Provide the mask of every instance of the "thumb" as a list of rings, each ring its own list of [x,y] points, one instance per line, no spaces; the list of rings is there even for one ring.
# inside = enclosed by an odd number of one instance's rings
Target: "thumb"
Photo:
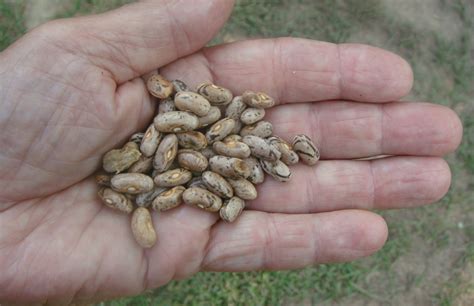
[[[64,26],[70,29],[73,40],[69,40],[72,50],[83,54],[95,65],[110,72],[117,83],[122,83],[173,61],[180,57],[187,55],[201,48],[217,33],[229,16],[233,5],[233,0],[150,0],[124,6],[118,9],[102,14],[65,20]]]

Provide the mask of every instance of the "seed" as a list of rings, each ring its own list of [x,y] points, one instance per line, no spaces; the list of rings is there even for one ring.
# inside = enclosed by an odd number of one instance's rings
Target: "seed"
[[[205,135],[200,132],[196,131],[188,131],[190,132],[185,132],[177,134],[178,143],[182,148],[196,150],[200,150],[204,149],[207,145],[207,140],[205,136]]]
[[[112,176],[107,174],[99,174],[95,176],[95,181],[96,179],[97,184],[104,186],[110,187],[110,181]]]
[[[227,136],[221,141],[225,142],[234,141],[238,142],[236,141],[240,141],[242,140],[242,136],[241,136],[237,134],[232,134]]]
[[[231,92],[227,89],[210,83],[203,83],[197,87],[197,92],[206,98],[211,104],[216,105],[223,105],[227,104],[231,102],[233,96]]]
[[[99,189],[98,194],[101,199],[105,205],[109,207],[120,211],[128,214],[132,212],[133,208],[133,205],[129,198],[122,194],[111,189],[112,188],[103,187]]]
[[[201,172],[206,169],[208,165],[208,161],[205,156],[201,153],[197,151],[187,149],[183,149],[178,151],[177,159],[180,166],[185,169],[195,172]]]
[[[261,92],[245,91],[242,96],[244,103],[251,107],[258,108],[267,108],[272,107],[276,104],[273,98],[266,94]]]
[[[141,156],[138,161],[135,162],[127,171],[127,172],[132,173],[146,173],[152,170],[153,162],[153,157],[151,157]]]
[[[259,184],[264,182],[264,180],[265,176],[262,168],[258,160],[254,157],[249,157],[244,160],[247,164],[250,169],[250,174],[247,178],[251,183],[255,184]]]
[[[241,120],[243,124],[250,125],[256,123],[264,118],[265,114],[265,110],[262,108],[247,108],[247,109],[243,111],[240,117],[240,121]]]
[[[144,156],[148,157],[152,156],[155,152],[161,139],[161,133],[156,130],[154,125],[152,124],[151,124],[146,131],[140,145],[140,150]]]
[[[137,144],[138,146],[140,145],[142,140],[144,136],[144,133],[140,133],[142,132],[138,133],[135,133],[130,137],[129,142],[133,142]]]
[[[240,134],[242,136],[252,135],[264,138],[271,136],[273,133],[273,128],[271,123],[267,121],[262,120],[252,125],[245,126],[241,129]]]
[[[174,208],[178,206],[182,203],[182,195],[185,190],[186,189],[182,186],[177,186],[175,187],[170,189],[164,192],[159,195],[154,199],[152,204],[152,208],[157,211],[165,211]]]
[[[229,178],[235,178],[233,179],[242,178],[247,178],[250,174],[250,170],[246,163],[243,160],[236,158],[217,155],[210,158],[209,163],[210,170],[223,176]]]
[[[219,108],[215,106],[212,106],[207,114],[208,115],[203,116],[198,118],[199,124],[198,123],[198,128],[206,127],[207,126],[214,123],[219,120],[221,116],[221,112]]]
[[[219,212],[221,219],[227,222],[232,222],[236,220],[241,214],[243,210],[245,207],[245,202],[241,199],[238,197],[233,197],[226,201],[225,201]]]
[[[168,170],[173,162],[177,154],[178,148],[178,140],[175,134],[168,134],[162,140],[158,147],[154,158],[153,167],[160,172]]]
[[[222,202],[221,198],[209,191],[201,188],[196,187],[192,187],[185,190],[182,196],[184,203],[203,209],[207,211],[214,212],[218,211],[222,207]]]
[[[216,154],[213,150],[212,147],[209,146],[205,148],[200,151],[208,160],[214,156],[216,156]]]
[[[108,152],[104,155],[103,162],[103,166],[104,170],[110,173],[119,173],[127,169],[140,158],[141,154],[138,148],[138,145],[134,142],[127,142],[122,149],[114,149]]]
[[[198,177],[193,177],[186,185],[187,188],[196,187],[202,188],[203,189],[207,189],[207,188],[203,181],[202,176],[196,176]]]
[[[289,180],[291,176],[291,174],[290,170],[286,164],[279,160],[273,161],[262,160],[264,159],[260,160],[263,170],[270,175],[275,179],[281,182],[285,182]]]
[[[247,180],[242,178],[240,179],[230,179],[229,177],[228,181],[229,183],[232,187],[236,196],[244,200],[252,200],[257,198],[257,191],[255,187],[251,182]]]
[[[193,130],[197,128],[199,123],[198,117],[190,113],[182,111],[173,111],[159,114],[155,117],[154,122],[155,127],[158,131],[168,133],[174,132],[175,133],[188,131]]]
[[[125,193],[136,194],[151,191],[154,187],[152,178],[144,174],[138,173],[124,173],[118,174],[113,176],[111,180],[111,187],[116,191]]]
[[[189,86],[188,88],[187,84],[182,81],[178,79],[176,79],[170,82],[173,84],[173,88],[176,93],[182,92],[185,91],[189,91]]]
[[[175,102],[175,106],[180,110],[185,111],[189,111],[199,116],[203,116],[207,115],[211,107],[210,103],[202,96],[196,93],[192,92],[178,92],[175,96],[174,100]]]
[[[131,223],[131,227],[133,235],[136,241],[141,247],[146,248],[150,248],[156,243],[157,237],[156,232],[153,226],[152,219],[151,215],[148,209],[143,207],[139,207],[135,209],[132,215]]]
[[[243,113],[247,106],[243,101],[241,96],[237,96],[232,99],[232,101],[227,107],[225,112],[225,116],[233,119],[237,121],[241,119],[241,114]]]
[[[210,171],[205,171],[202,175],[202,180],[208,190],[221,197],[228,198],[232,197],[233,195],[233,190],[230,184],[226,180],[225,178],[218,174]]]
[[[174,101],[171,97],[168,98],[159,102],[158,109],[158,114],[161,114],[173,111],[177,110],[176,109],[176,107]]]
[[[276,147],[281,154],[281,159],[285,164],[289,165],[293,165],[297,163],[298,163],[299,159],[298,154],[294,151],[292,149],[290,144],[281,138],[277,136],[272,136],[267,139],[267,142],[272,145]]]
[[[168,97],[172,94],[173,90],[173,85],[167,80],[160,75],[158,74],[153,74],[147,81],[147,88],[151,95],[152,95],[160,99],[164,99]]]
[[[246,135],[248,136],[243,137],[242,141],[248,145],[251,151],[251,154],[258,158],[269,160],[277,160],[281,157],[281,153],[273,146],[269,144],[263,139],[259,137],[251,135]]]
[[[168,190],[167,188],[159,187],[155,186],[151,191],[143,193],[137,195],[135,199],[135,203],[140,207],[148,207],[158,195]]]
[[[209,130],[207,131],[206,136],[208,143],[211,144],[215,141],[217,141],[221,140],[230,134],[235,125],[235,120],[234,120],[230,118],[225,118],[213,124]]]
[[[227,142],[216,141],[213,145],[213,149],[217,154],[231,157],[242,158],[240,159],[246,158],[250,156],[250,149],[248,145],[242,142],[238,141],[225,141]]]
[[[309,137],[305,135],[301,134],[295,136],[293,140],[293,149],[299,156],[302,162],[308,165],[315,165],[320,157],[320,152]]]
[[[172,187],[185,184],[187,182],[192,178],[192,176],[191,172],[185,169],[179,168],[177,169],[169,170],[154,177],[154,182],[157,186],[164,187]]]

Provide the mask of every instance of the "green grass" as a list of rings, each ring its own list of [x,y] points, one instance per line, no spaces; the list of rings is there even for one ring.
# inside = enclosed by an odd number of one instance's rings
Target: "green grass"
[[[103,303],[109,305],[269,305],[309,303],[314,304],[323,302],[349,304],[355,299],[366,301],[374,300],[383,304],[396,303],[397,299],[410,293],[410,288],[420,288],[432,304],[451,305],[456,298],[471,288],[462,283],[461,273],[466,265],[474,262],[474,214],[472,209],[474,182],[474,54],[473,48],[474,26],[473,22],[474,4],[469,0],[433,0],[442,13],[452,15],[453,21],[461,26],[450,36],[429,27],[422,28],[385,6],[383,1],[334,0],[260,0],[242,0],[237,2],[232,17],[211,44],[215,44],[244,37],[262,37],[295,36],[334,42],[355,42],[372,44],[400,54],[408,60],[414,69],[415,83],[410,99],[424,101],[431,101],[452,107],[460,114],[464,125],[464,140],[459,150],[448,157],[453,174],[453,183],[449,193],[443,200],[433,206],[408,210],[381,212],[389,223],[390,235],[388,242],[382,250],[370,258],[346,264],[322,265],[295,271],[236,273],[200,273],[187,280],[172,282],[166,286],[139,296]],[[8,2],[0,0],[0,51],[25,32],[22,15],[24,8],[23,2]],[[410,258],[420,253],[424,256],[446,252],[452,248],[458,251],[449,266],[442,271],[443,279],[426,271],[411,273],[401,277],[397,267],[410,264]],[[120,0],[70,0],[70,6],[55,17],[66,17],[99,12],[130,1]]]

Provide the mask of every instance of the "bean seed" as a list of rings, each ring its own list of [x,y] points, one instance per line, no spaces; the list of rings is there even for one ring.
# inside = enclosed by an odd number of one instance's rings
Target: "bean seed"
[[[150,205],[157,196],[164,192],[168,190],[167,188],[159,187],[155,186],[151,191],[143,193],[138,194],[135,199],[135,203],[140,207],[146,207],[150,206]]]
[[[97,184],[104,186],[110,187],[110,183],[111,179],[112,176],[107,174],[99,174],[95,176],[95,181],[96,179]]]
[[[162,136],[160,132],[156,130],[155,125],[151,124],[146,131],[140,145],[140,150],[144,156],[148,157],[153,156],[157,148]]]
[[[299,156],[302,162],[308,165],[315,165],[320,157],[320,152],[309,137],[305,135],[301,134],[295,136],[293,140],[293,149]]]
[[[190,113],[182,111],[172,111],[156,115],[154,120],[154,124],[156,129],[161,132],[169,133],[174,132],[172,133],[184,132],[196,129],[199,123],[198,117]]]
[[[219,108],[215,106],[212,106],[209,111],[206,115],[198,118],[199,124],[198,123],[198,128],[206,127],[207,126],[214,123],[219,120],[221,116],[221,112]]]
[[[232,134],[227,136],[221,141],[225,142],[234,141],[238,142],[236,141],[241,141],[243,137],[238,134]]]
[[[204,171],[208,166],[208,161],[205,156],[201,153],[197,151],[186,149],[182,149],[178,151],[177,159],[180,166],[185,169],[195,172],[200,172]]]
[[[153,162],[153,157],[151,157],[141,156],[138,161],[137,161],[126,171],[129,173],[147,173],[152,170]]]
[[[221,219],[227,222],[232,222],[236,220],[241,214],[242,212],[245,207],[245,202],[241,199],[238,197],[233,197],[228,200],[225,201],[219,212]]]
[[[281,138],[277,136],[272,136],[267,139],[267,142],[277,148],[281,154],[281,158],[280,158],[285,164],[289,165],[293,165],[297,163],[298,163],[299,159],[298,154],[294,151],[292,149],[290,144]]]
[[[230,184],[226,180],[225,178],[218,174],[211,171],[205,171],[202,175],[202,180],[208,190],[221,197],[228,198],[232,197],[233,195],[233,190]]]
[[[154,182],[157,186],[164,187],[172,187],[185,184],[187,182],[192,178],[192,173],[185,169],[179,168],[177,169],[169,170],[154,177]]]
[[[200,151],[208,160],[214,156],[216,156],[216,154],[213,150],[212,147],[209,146],[205,148]]]
[[[247,178],[250,174],[250,169],[246,163],[243,160],[236,158],[217,155],[210,158],[209,163],[210,170],[223,176],[229,178],[235,178],[233,179],[242,178]]]
[[[128,214],[132,212],[133,209],[133,205],[129,198],[122,194],[111,189],[112,188],[103,187],[99,189],[98,195],[101,199],[105,205],[109,207],[120,211]]]
[[[250,156],[250,149],[248,145],[242,142],[238,141],[225,141],[227,142],[216,141],[213,145],[213,149],[217,154],[231,157],[242,158],[240,159],[246,158]]]
[[[136,194],[150,191],[154,188],[152,178],[144,174],[138,173],[123,173],[115,175],[111,178],[111,187],[116,191],[125,193]]]
[[[256,184],[260,184],[264,182],[265,176],[262,168],[258,160],[254,157],[249,157],[244,160],[247,164],[250,169],[250,174],[248,178],[247,178],[251,183]]]
[[[167,80],[160,75],[158,74],[153,74],[147,81],[147,87],[150,94],[160,99],[164,99],[168,97],[172,94],[173,91],[173,87],[172,83]]]
[[[240,117],[240,121],[241,120],[243,124],[250,125],[256,123],[264,118],[265,114],[265,110],[262,108],[247,108],[247,109],[243,111]]]
[[[160,172],[168,170],[173,162],[177,154],[178,148],[178,140],[175,134],[168,134],[162,140],[158,147],[154,158],[153,167]]]
[[[106,153],[103,158],[103,166],[104,170],[110,173],[119,173],[127,169],[140,158],[141,154],[136,143],[132,142],[127,142],[122,149],[114,149]]]
[[[176,79],[170,82],[173,84],[173,88],[176,93],[182,92],[185,91],[189,91],[189,86],[188,88],[187,84],[182,81],[178,79]]]
[[[196,187],[202,188],[203,189],[207,189],[207,188],[203,181],[202,176],[195,176],[197,177],[193,177],[186,185],[187,188]]]
[[[209,191],[201,188],[196,187],[192,187],[185,190],[182,196],[184,203],[203,209],[207,211],[214,212],[218,211],[222,207],[222,202],[221,198]]]
[[[236,120],[235,123],[235,125],[231,132],[231,134],[239,134],[241,130],[243,127],[243,125],[241,121],[240,120]]]
[[[281,182],[285,182],[289,180],[291,176],[291,174],[290,170],[286,164],[279,160],[273,161],[262,160],[264,159],[260,160],[263,170],[270,175],[275,179]]]
[[[154,199],[152,204],[152,208],[157,211],[165,211],[174,208],[178,206],[182,203],[182,195],[185,190],[186,189],[182,186],[177,186],[175,187],[170,189],[164,192],[159,195]]]
[[[178,92],[175,96],[174,100],[175,102],[175,106],[180,110],[185,111],[189,111],[199,116],[203,116],[207,115],[211,107],[210,103],[202,96],[196,93],[187,91],[188,92]]]
[[[211,104],[216,105],[223,105],[227,104],[231,102],[233,96],[231,92],[227,89],[210,83],[203,83],[197,87],[197,92],[206,98]]]
[[[230,179],[229,177],[228,181],[229,183],[232,187],[236,196],[244,200],[252,200],[257,198],[257,191],[254,185],[249,181],[245,179]]]
[[[211,144],[215,141],[217,141],[221,140],[230,134],[235,125],[235,120],[234,120],[230,118],[224,118],[214,123],[206,133],[206,137],[209,144]]]
[[[240,135],[243,136],[252,135],[264,138],[271,136],[273,132],[273,128],[271,123],[267,121],[262,120],[252,125],[248,125],[243,127],[240,132]]]
[[[266,108],[273,107],[275,104],[275,100],[265,93],[259,92],[256,93],[252,91],[245,91],[242,95],[244,103],[245,103],[251,107],[258,108]]]
[[[151,248],[156,243],[157,237],[156,232],[153,226],[152,219],[151,215],[148,209],[143,207],[139,207],[134,210],[132,216],[131,223],[131,227],[133,235],[136,241],[141,247],[146,248]]]
[[[269,160],[273,160],[271,161],[277,160],[281,157],[281,153],[273,146],[269,144],[262,138],[256,136],[250,135],[246,135],[248,136],[243,137],[242,141],[248,145],[251,151],[251,154],[258,158]]]
[[[205,136],[205,135],[200,132],[196,131],[188,131],[190,132],[185,132],[177,134],[178,144],[185,149],[200,150],[204,149],[207,145],[207,140]]]
[[[168,98],[159,102],[158,109],[158,114],[161,114],[174,111],[176,110],[176,107],[174,101],[171,97]]]
[[[232,101],[227,107],[225,112],[225,116],[233,119],[237,121],[241,119],[241,114],[243,113],[247,106],[243,101],[241,96],[237,96],[232,99]]]
[[[144,136],[144,133],[140,133],[142,132],[138,133],[135,133],[130,137],[129,142],[133,142],[137,144],[138,146],[140,145],[142,140]]]

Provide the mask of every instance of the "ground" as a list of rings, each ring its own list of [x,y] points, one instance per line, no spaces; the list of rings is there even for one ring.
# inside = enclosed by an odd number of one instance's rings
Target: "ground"
[[[188,280],[173,282],[164,287],[137,297],[102,303],[112,305],[314,305],[471,305],[474,300],[474,211],[472,207],[474,196],[474,39],[474,3],[469,0],[404,0],[394,1],[320,0],[264,0],[260,1],[240,0],[237,4],[230,21],[211,43],[227,42],[250,37],[296,36],[335,42],[369,43],[399,53],[413,65],[415,77],[415,86],[409,98],[421,101],[432,101],[450,106],[461,115],[464,126],[464,140],[458,152],[447,157],[453,172],[453,182],[449,194],[438,203],[429,207],[387,212],[382,213],[388,222],[390,230],[389,240],[384,248],[372,257],[352,263],[333,265],[321,265],[296,271],[239,273],[201,273]],[[130,1],[118,0],[29,0],[0,0],[0,50],[5,48],[26,30],[52,18],[100,12]]]

